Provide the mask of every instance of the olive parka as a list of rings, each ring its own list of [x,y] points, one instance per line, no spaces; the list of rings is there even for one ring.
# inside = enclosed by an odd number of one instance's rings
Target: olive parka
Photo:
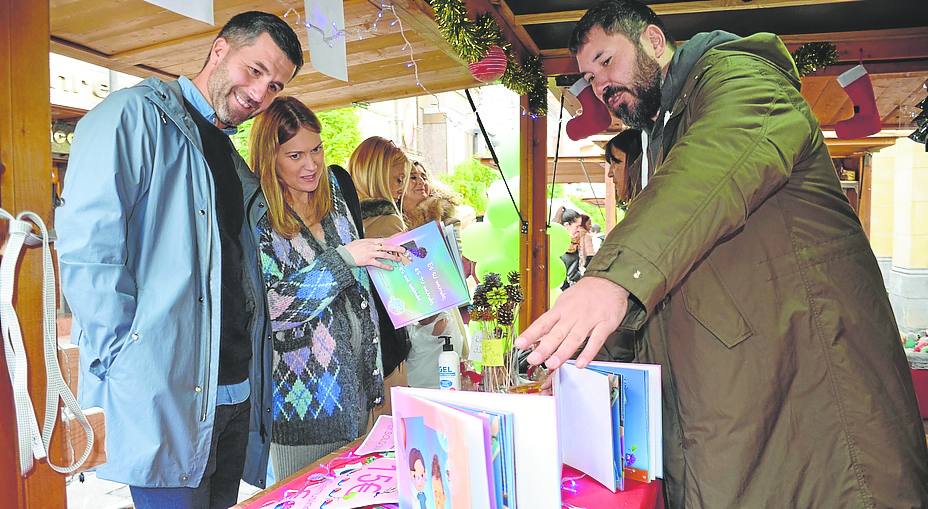
[[[928,453],[908,368],[879,268],[857,216],[842,193],[820,127],[799,91],[799,77],[784,44],[773,34],[721,38],[716,33],[699,35],[677,50],[662,87],[662,106],[650,138],[650,182],[630,205],[626,218],[614,228],[589,266],[586,275],[610,279],[633,295],[622,328],[644,330],[643,340],[635,342],[635,359],[662,365],[665,497],[670,508],[767,508],[928,507]]]

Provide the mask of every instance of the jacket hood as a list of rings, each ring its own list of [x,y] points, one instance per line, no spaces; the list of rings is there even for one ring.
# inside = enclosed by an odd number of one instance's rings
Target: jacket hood
[[[676,48],[667,73],[661,88],[661,111],[667,111],[681,92],[686,80],[695,64],[701,59],[706,52],[715,47],[725,43],[729,43],[739,40],[738,36],[724,31],[718,30],[716,31],[699,33],[684,44]]]
[[[696,64],[708,51],[713,50],[753,54],[768,61],[780,69],[799,89],[800,79],[793,60],[785,45],[776,35],[769,33],[759,33],[746,37],[741,37],[724,31],[719,30],[697,34],[681,46],[676,49],[661,90],[662,97],[661,106],[662,111],[667,111],[681,92],[688,76]]]
[[[360,204],[362,219],[366,219],[379,216],[389,215],[393,215],[397,214],[397,208],[391,201],[383,199],[372,199],[368,200],[362,200]]]

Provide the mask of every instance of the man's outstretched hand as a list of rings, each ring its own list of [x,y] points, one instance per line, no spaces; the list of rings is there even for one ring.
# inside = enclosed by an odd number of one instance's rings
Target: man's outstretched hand
[[[530,364],[537,365],[543,362],[548,369],[555,369],[576,352],[585,339],[590,338],[576,362],[577,367],[585,367],[596,355],[609,335],[617,329],[627,311],[629,291],[606,279],[591,276],[584,277],[561,294],[553,307],[531,324],[515,341],[515,346],[524,350],[535,344],[535,350],[526,358]]]

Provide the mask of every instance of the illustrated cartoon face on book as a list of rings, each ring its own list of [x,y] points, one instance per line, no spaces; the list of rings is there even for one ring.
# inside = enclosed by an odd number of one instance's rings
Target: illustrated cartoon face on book
[[[406,253],[400,256],[401,262],[404,266],[408,266],[413,262],[413,258],[424,259],[428,253],[427,249],[423,246],[418,246],[415,240],[411,240],[400,245],[406,249]]]
[[[448,464],[447,439],[433,429],[426,425],[421,417],[404,419],[407,431],[413,439],[406,453],[409,467],[409,480],[414,500],[414,509],[450,509],[451,505],[450,496],[450,468]]]

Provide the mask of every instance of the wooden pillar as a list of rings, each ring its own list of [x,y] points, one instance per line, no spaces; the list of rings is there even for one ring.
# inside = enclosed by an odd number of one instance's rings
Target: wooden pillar
[[[25,209],[40,214],[47,223],[51,217],[51,172],[49,70],[49,3],[41,1],[0,0],[0,163],[3,171],[0,175],[0,205],[14,215]],[[0,373],[0,497],[3,507],[18,508],[66,508],[66,496],[64,478],[50,469],[45,461],[37,462],[33,470],[24,478],[19,475],[17,441],[9,377],[4,364]],[[44,365],[41,299],[42,288],[36,283],[42,279],[41,252],[28,248],[21,261],[14,303],[21,324],[29,365],[29,390],[32,397],[40,426],[44,419],[46,381]],[[59,431],[52,445],[51,457],[61,458],[62,443]]]
[[[519,328],[523,330],[547,310],[549,297],[548,276],[548,238],[546,230],[547,208],[546,198],[547,166],[547,116],[541,116],[521,115],[520,120],[520,175],[519,198],[520,210],[528,225],[528,233],[522,235],[523,241],[520,245],[520,269],[522,273],[526,300],[520,310]],[[528,111],[528,97],[523,96],[520,102],[522,111]]]

